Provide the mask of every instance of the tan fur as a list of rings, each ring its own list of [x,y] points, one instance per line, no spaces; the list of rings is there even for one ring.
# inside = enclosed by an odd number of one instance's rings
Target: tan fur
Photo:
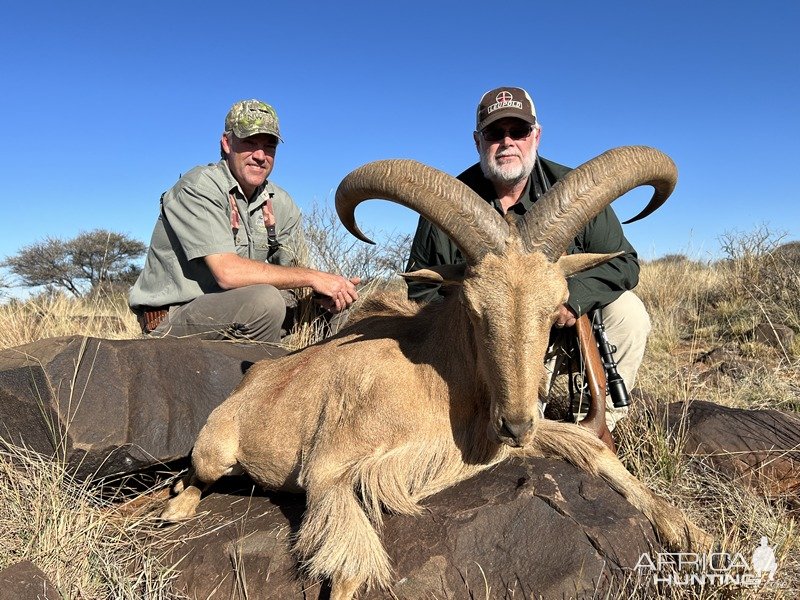
[[[604,478],[650,519],[665,542],[680,548],[705,545],[707,537],[674,508],[652,494],[591,433],[573,425],[539,421],[537,398],[548,334],[558,306],[567,298],[565,272],[538,253],[527,254],[512,245],[504,257],[490,255],[465,273],[463,285],[442,303],[423,306],[384,296],[367,299],[359,317],[339,335],[284,358],[255,364],[231,396],[211,414],[191,454],[194,470],[184,490],[169,503],[162,516],[168,520],[184,519],[195,512],[202,489],[223,475],[240,468],[266,488],[307,491],[307,510],[294,547],[312,577],[333,579],[332,599],[348,599],[363,585],[388,587],[392,580],[391,566],[379,538],[383,510],[414,515],[419,500],[475,474],[514,453],[563,457],[581,468]]]

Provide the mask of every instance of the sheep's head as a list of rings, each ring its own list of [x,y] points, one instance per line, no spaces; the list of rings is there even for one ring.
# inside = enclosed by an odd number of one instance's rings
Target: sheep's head
[[[538,200],[522,219],[509,225],[488,204],[458,180],[432,168],[407,160],[378,161],[359,168],[342,181],[336,195],[337,212],[346,228],[357,237],[370,243],[354,222],[354,210],[358,203],[370,197],[392,200],[416,210],[447,233],[461,251],[468,263],[464,266],[429,269],[408,274],[410,278],[462,285],[460,299],[471,321],[479,375],[489,392],[490,436],[510,446],[524,446],[532,441],[538,416],[537,392],[544,375],[544,358],[551,328],[559,306],[567,300],[566,276],[592,267],[616,256],[580,254],[562,256],[574,236],[611,201],[638,185],[651,184],[657,190],[647,207],[629,222],[647,215],[664,202],[674,188],[676,173],[671,159],[651,148],[634,147],[614,149],[575,169]]]
[[[489,391],[490,401],[489,435],[493,439],[512,446],[524,446],[532,440],[539,415],[537,393],[545,375],[543,360],[551,327],[558,313],[558,307],[566,301],[568,294],[566,279],[572,274],[593,267],[612,258],[617,254],[577,254],[564,256],[555,262],[548,260],[543,253],[521,251],[518,247],[502,255],[488,254],[477,265],[470,267],[464,265],[422,270],[403,274],[407,279],[460,287],[459,298],[472,324],[471,333],[476,351],[476,362],[479,377]]]
[[[566,280],[557,265],[549,261],[540,253],[526,254],[514,252],[507,255],[488,255],[470,271],[463,283],[461,298],[471,321],[479,376],[489,391],[489,433],[492,438],[511,446],[523,446],[530,442],[535,432],[538,416],[537,391],[544,374],[543,360],[551,327],[557,314],[557,307],[568,298]]]
[[[513,251],[503,255],[488,255],[465,276],[460,296],[470,318],[477,355],[477,366],[481,378],[490,393],[489,422],[489,436],[512,447],[524,446],[532,441],[539,416],[538,391],[545,377],[544,358],[548,343],[550,330],[558,314],[559,307],[568,299],[567,278],[574,273],[605,262],[616,255],[579,254],[566,256],[554,263],[538,251],[531,253]]]

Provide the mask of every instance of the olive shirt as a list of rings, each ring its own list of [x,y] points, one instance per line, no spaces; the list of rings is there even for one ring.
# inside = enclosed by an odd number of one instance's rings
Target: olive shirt
[[[568,250],[568,254],[581,253],[611,253],[621,251],[625,253],[604,264],[575,275],[568,280],[569,294],[568,305],[579,315],[611,303],[625,291],[634,288],[638,282],[639,268],[637,254],[623,234],[621,224],[610,206],[599,213],[575,238]],[[406,272],[439,265],[465,263],[460,251],[444,232],[421,216],[411,248]],[[509,208],[509,213],[524,214],[542,193],[572,169],[539,157],[540,170],[535,169],[519,202]],[[483,174],[478,163],[459,175],[458,179],[467,185],[502,214],[502,209],[493,185]],[[444,294],[440,285],[417,282],[408,282],[408,298],[418,301],[436,300]]]
[[[300,223],[301,213],[287,192],[268,180],[255,191],[249,203],[224,159],[217,163],[192,169],[161,197],[161,209],[152,237],[144,268],[129,294],[129,304],[134,310],[140,307],[161,307],[186,303],[204,294],[222,291],[202,257],[214,254],[234,252],[243,257],[280,265],[297,264],[296,258],[304,244]],[[275,220],[277,248],[270,249],[262,208],[270,197]],[[232,219],[231,194],[238,208],[239,220]]]

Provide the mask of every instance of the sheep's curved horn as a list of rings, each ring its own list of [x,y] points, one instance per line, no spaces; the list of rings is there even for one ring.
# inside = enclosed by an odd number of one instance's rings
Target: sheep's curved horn
[[[583,164],[569,173],[544,194],[517,223],[524,244],[529,251],[540,250],[551,260],[556,260],[564,253],[575,236],[589,221],[614,200],[640,185],[651,185],[656,189],[647,206],[637,215],[624,223],[629,223],[645,217],[662,205],[672,192],[677,181],[677,169],[672,160],[665,154],[653,148],[642,146],[626,146],[610,150]]]
[[[475,264],[488,253],[500,254],[505,248],[509,232],[508,224],[476,193],[460,181],[441,171],[412,160],[394,159],[371,162],[353,171],[342,180],[335,195],[336,210],[340,219],[347,230],[356,237],[368,243],[374,243],[361,232],[355,221],[354,211],[357,205],[366,199],[375,198],[389,200],[415,210],[445,232],[461,251],[468,264]]]

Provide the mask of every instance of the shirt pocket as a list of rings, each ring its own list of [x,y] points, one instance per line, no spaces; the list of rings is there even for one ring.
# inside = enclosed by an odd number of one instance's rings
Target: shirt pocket
[[[268,233],[262,219],[254,220],[251,223],[252,227],[253,247],[253,254],[252,258],[262,261],[266,261],[268,259],[270,252]]]
[[[232,229],[233,238],[236,254],[246,258],[250,258],[250,243],[247,234],[243,227],[237,231]]]

